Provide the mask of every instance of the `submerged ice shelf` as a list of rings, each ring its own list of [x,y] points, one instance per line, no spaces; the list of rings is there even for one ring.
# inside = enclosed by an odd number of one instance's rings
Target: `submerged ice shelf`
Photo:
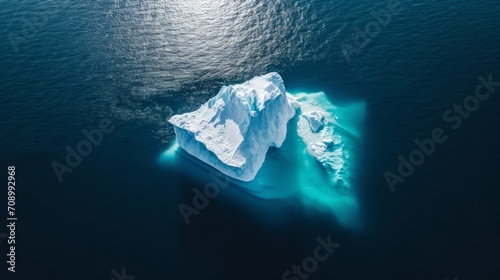
[[[177,139],[176,144],[164,156],[176,157],[176,150],[180,147],[184,157],[189,156],[193,162],[200,161],[233,178],[233,182],[258,197],[269,199],[284,199],[299,198],[302,203],[320,210],[327,210],[334,213],[343,225],[352,225],[358,214],[357,203],[352,187],[352,179],[355,144],[360,134],[360,122],[363,118],[365,108],[363,103],[354,104],[340,108],[332,104],[324,93],[303,93],[291,94],[286,92],[282,78],[276,73],[270,73],[242,84],[223,87],[218,94],[194,112],[173,116],[169,121],[173,124]]]

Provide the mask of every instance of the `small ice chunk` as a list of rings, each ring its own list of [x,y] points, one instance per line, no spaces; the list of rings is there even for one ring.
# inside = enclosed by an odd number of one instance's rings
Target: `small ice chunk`
[[[316,132],[321,129],[324,125],[323,120],[325,116],[323,112],[319,111],[310,111],[312,112],[305,113],[303,116],[308,120],[309,124],[310,127],[313,132]]]

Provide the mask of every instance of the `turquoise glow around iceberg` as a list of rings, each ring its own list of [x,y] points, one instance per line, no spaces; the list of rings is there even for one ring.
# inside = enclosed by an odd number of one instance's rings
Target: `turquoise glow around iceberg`
[[[304,93],[291,94],[301,102],[306,102],[324,109],[334,117],[335,121],[333,128],[335,140],[335,144],[329,147],[328,158],[329,164],[334,163],[335,169],[329,168],[308,153],[307,146],[297,132],[298,122],[302,119],[301,108],[297,109],[297,114],[288,122],[286,140],[279,149],[271,148],[266,155],[266,160],[252,182],[230,181],[235,185],[257,197],[270,200],[272,199],[298,201],[302,207],[322,212],[333,214],[341,225],[350,228],[358,228],[360,224],[359,215],[360,211],[353,184],[357,155],[356,145],[361,137],[361,124],[365,114],[365,103],[359,103],[338,107],[332,104],[323,92],[310,94]],[[175,142],[169,149],[162,154],[162,161],[167,161],[175,166],[185,166],[180,170],[192,170],[197,168],[186,168],[185,164],[195,164],[207,169],[214,169],[184,152]]]

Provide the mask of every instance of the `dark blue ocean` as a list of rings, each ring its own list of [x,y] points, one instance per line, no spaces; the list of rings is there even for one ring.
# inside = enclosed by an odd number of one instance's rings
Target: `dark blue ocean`
[[[500,203],[499,179],[500,99],[500,7],[498,1],[353,0],[276,0],[214,1],[107,0],[93,1],[47,0],[0,1],[0,168],[4,170],[0,192],[0,279],[40,279],[145,280],[153,279],[192,280],[301,279],[321,280],[378,279],[439,280],[448,279],[500,279]],[[228,186],[186,225],[178,207],[180,203],[192,204],[193,188],[201,189],[211,179],[205,172],[167,168],[159,159],[176,138],[168,119],[171,115],[193,111],[217,93],[222,85],[239,83],[274,70],[282,75],[288,92],[325,92],[334,104],[367,103],[362,136],[358,144],[354,188],[360,211],[358,228],[345,227],[332,215],[297,205],[294,201],[258,198],[234,186]],[[7,166],[16,166],[16,246],[15,273],[8,271],[7,206]],[[77,165],[58,179],[52,163],[66,164],[67,148],[74,149],[86,137],[82,131],[98,130],[103,123],[108,132]],[[431,139],[439,131],[446,141],[435,144],[435,150],[407,177],[400,176],[398,155],[406,159],[417,147],[415,140]],[[327,239],[342,245],[307,275],[292,274],[283,279],[283,273],[314,254],[318,238]],[[387,182],[387,171],[401,178],[392,191]],[[283,170],[275,176],[290,177],[290,172]]]

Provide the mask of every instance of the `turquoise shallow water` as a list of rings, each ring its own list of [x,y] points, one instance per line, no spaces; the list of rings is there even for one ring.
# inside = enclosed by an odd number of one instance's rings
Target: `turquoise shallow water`
[[[475,92],[479,76],[500,80],[500,39],[495,34],[500,25],[497,1],[399,1],[401,9],[376,27],[374,13],[389,9],[387,1],[222,1],[119,1],[2,1],[0,12],[0,82],[1,166],[16,164],[20,223],[18,229],[19,280],[34,277],[45,279],[111,279],[111,270],[124,268],[138,279],[279,279],[285,271],[313,253],[317,237],[330,235],[343,245],[311,275],[309,279],[454,279],[498,279],[498,202],[498,89],[455,129],[443,119],[443,113]],[[169,116],[194,110],[217,93],[222,85],[238,83],[271,71],[279,71],[289,92],[324,92],[339,108],[362,100],[367,106],[356,176],[357,202],[363,223],[362,230],[351,230],[320,210],[299,206],[293,201],[262,198],[228,187],[186,226],[178,208],[180,203],[192,203],[194,188],[201,188],[214,179],[202,171],[197,177],[163,167],[157,159],[174,141],[173,129],[166,121]],[[438,126],[450,137],[392,194],[383,175],[385,171],[397,172],[399,155],[408,156],[415,147],[414,140],[428,138]],[[116,128],[59,183],[51,165],[55,160],[64,164],[68,146],[75,149],[85,137],[81,130],[95,130],[103,119],[109,119]],[[284,169],[278,173],[285,183],[297,174]],[[347,60],[345,45],[357,48]],[[5,242],[1,241],[0,260],[4,263]],[[358,30],[373,36],[364,42]]]

